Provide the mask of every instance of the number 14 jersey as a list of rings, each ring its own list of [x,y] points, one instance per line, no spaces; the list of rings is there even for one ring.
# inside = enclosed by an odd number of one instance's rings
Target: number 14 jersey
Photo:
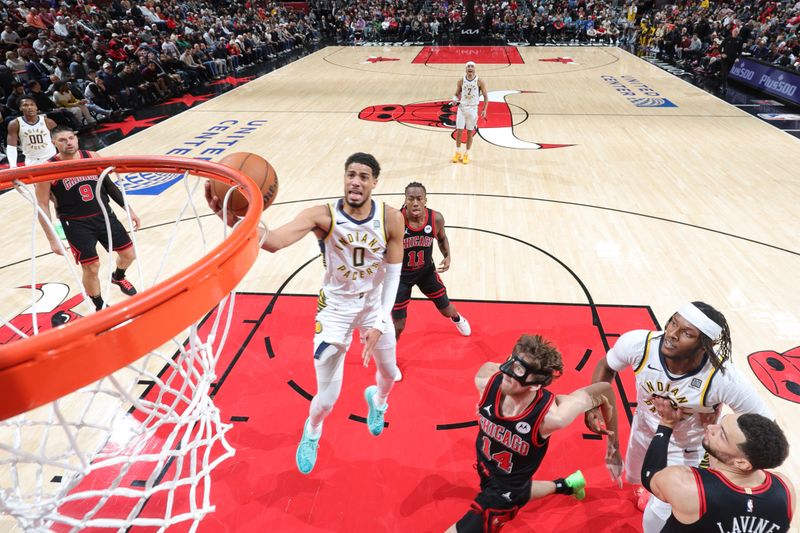
[[[343,211],[343,199],[327,205],[331,213],[332,222],[329,232],[320,242],[325,270],[322,289],[327,294],[356,295],[369,292],[379,287],[384,279],[385,271],[384,257],[388,238],[385,223],[385,203],[371,201],[372,206],[369,214],[364,220],[356,220]]]
[[[539,432],[540,426],[554,399],[553,394],[545,389],[539,389],[535,397],[524,411],[516,417],[504,417],[501,412],[503,397],[501,390],[504,374],[498,372],[489,379],[478,407],[478,419],[479,431],[476,443],[479,471],[481,478],[492,477],[500,486],[510,489],[518,489],[526,484],[537,470],[546,452],[550,438],[542,438]]]

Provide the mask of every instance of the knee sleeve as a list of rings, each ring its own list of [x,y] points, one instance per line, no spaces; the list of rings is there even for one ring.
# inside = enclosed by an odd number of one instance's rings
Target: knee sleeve
[[[374,358],[378,372],[382,376],[387,379],[394,379],[398,370],[396,363],[396,350],[393,346],[392,348],[376,348],[374,351]]]

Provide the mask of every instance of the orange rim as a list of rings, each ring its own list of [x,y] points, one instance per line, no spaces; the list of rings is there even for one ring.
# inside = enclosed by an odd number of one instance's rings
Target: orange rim
[[[64,326],[0,346],[0,387],[4,397],[0,405],[0,421],[50,402],[112,373],[162,345],[181,331],[197,321],[234,289],[254,263],[260,249],[257,228],[263,206],[262,194],[255,183],[237,170],[215,163],[188,158],[160,156],[130,156],[83,159],[0,171],[0,190],[12,187],[14,179],[30,183],[101,172],[111,165],[120,173],[149,171],[153,172],[182,173],[189,170],[193,175],[241,185],[250,205],[246,216],[224,241],[195,263],[173,276],[113,306]]]

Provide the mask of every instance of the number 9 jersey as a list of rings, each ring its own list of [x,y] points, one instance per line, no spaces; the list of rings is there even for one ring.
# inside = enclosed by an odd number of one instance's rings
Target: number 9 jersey
[[[322,289],[327,294],[356,295],[370,292],[380,287],[385,275],[384,257],[388,240],[385,221],[385,203],[371,200],[372,207],[369,215],[364,220],[356,220],[343,211],[343,199],[328,205],[331,213],[331,226],[329,232],[320,242],[325,272]]]

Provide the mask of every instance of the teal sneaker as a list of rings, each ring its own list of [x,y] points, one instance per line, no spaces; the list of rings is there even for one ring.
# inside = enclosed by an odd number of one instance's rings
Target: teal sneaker
[[[388,407],[388,403],[382,408],[377,407],[374,401],[374,397],[377,392],[377,386],[373,385],[365,389],[364,394],[368,407],[367,425],[371,434],[377,436],[381,434],[384,428],[384,415]]]
[[[569,475],[565,480],[565,484],[571,488],[573,492],[573,496],[578,500],[583,500],[586,495],[585,488],[586,484],[585,479],[581,471],[579,470]]]
[[[314,467],[316,462],[318,445],[321,434],[315,438],[308,435],[307,431],[309,419],[304,424],[303,435],[296,452],[296,463],[299,471],[304,474],[308,474]]]
[[[56,233],[60,240],[66,240],[65,232],[64,231],[63,227],[60,221],[56,220],[54,224],[54,228]]]

